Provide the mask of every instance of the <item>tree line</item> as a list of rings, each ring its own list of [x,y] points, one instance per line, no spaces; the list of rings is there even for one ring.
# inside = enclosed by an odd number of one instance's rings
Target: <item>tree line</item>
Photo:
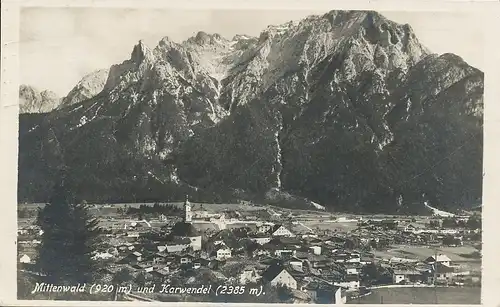
[[[154,214],[158,214],[156,215],[162,214],[172,216],[181,216],[184,211],[180,208],[172,204],[164,204],[154,203],[153,206],[142,204],[138,207],[128,206],[124,208],[118,208],[116,212],[120,214],[131,215],[137,215]]]
[[[450,217],[445,218],[440,222],[436,220],[429,221],[429,226],[433,228],[437,228],[441,227],[446,228],[458,228],[477,229],[481,229],[482,225],[482,220],[480,215],[472,215],[466,220]]]

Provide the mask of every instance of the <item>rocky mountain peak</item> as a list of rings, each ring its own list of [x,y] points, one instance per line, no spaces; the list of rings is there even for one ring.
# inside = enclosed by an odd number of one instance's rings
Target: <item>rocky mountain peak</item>
[[[90,99],[100,93],[103,89],[110,71],[107,69],[101,69],[90,73],[84,76],[68,94],[62,99],[61,106],[66,106],[74,104],[84,100]]]
[[[33,162],[44,156],[37,152],[43,142],[50,143],[47,127],[60,126],[58,138],[81,184],[103,192],[99,199],[125,201],[154,198],[158,200],[185,194],[186,189],[198,195],[202,201],[232,201],[238,198],[257,199],[272,194],[274,201],[291,200],[308,203],[307,199],[326,207],[344,210],[381,211],[413,210],[424,201],[437,205],[446,203],[455,206],[469,198],[480,198],[483,74],[454,55],[432,55],[418,40],[410,26],[394,23],[375,11],[332,11],[325,14],[267,27],[258,38],[238,35],[229,40],[218,35],[200,32],[180,44],[164,37],[152,51],[141,42],[134,46],[130,59],[111,67],[103,93],[71,107],[61,108],[46,126],[29,133],[20,141],[27,154],[20,154],[20,186],[25,186],[24,195],[42,196],[44,192],[31,189],[47,183],[44,160],[37,164],[42,170],[32,171]],[[120,173],[124,165],[133,166],[133,170]],[[23,131],[31,131],[29,122]]]
[[[44,113],[49,112],[53,110],[58,107],[61,102],[60,97],[55,93],[49,90],[45,90],[41,91],[35,87],[28,85],[22,84],[19,88],[19,110],[20,114],[29,113]]]
[[[249,35],[241,34],[235,34],[237,35],[233,36],[232,41],[239,41],[250,40],[254,40],[258,38],[250,36]]]
[[[201,45],[214,44],[218,44],[227,42],[227,40],[223,38],[220,34],[215,33],[213,34],[209,34],[203,31],[199,31],[195,36],[188,39],[188,41]]]
[[[149,48],[148,46],[147,46],[140,40],[137,45],[135,45],[131,54],[131,56],[130,60],[134,62],[134,63],[141,64],[144,62],[150,62],[154,61],[153,53],[152,52]]]

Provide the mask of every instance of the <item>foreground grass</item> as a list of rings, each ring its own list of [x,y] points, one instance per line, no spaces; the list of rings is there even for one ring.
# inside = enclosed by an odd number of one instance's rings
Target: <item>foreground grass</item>
[[[471,304],[480,304],[481,292],[480,288],[443,287],[441,288],[415,288],[410,287],[406,288],[385,288],[373,290],[371,294],[348,302],[350,304],[433,304],[458,304],[462,305]]]

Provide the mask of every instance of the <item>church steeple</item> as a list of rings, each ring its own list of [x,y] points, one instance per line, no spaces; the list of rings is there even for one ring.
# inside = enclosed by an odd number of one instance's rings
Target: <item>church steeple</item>
[[[187,223],[191,223],[192,219],[192,205],[190,204],[188,195],[186,195],[186,198],[184,204],[184,222]]]

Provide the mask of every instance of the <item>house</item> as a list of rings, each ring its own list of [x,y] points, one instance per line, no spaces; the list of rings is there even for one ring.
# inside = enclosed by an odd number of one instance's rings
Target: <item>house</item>
[[[290,266],[294,269],[298,271],[303,271],[303,260],[295,257],[292,257],[288,262]]]
[[[189,246],[193,249],[191,250],[196,251],[201,250],[202,246],[202,237],[200,236],[196,236],[192,237],[188,237],[188,238],[190,241]]]
[[[321,246],[312,246],[308,248],[312,251],[312,253],[316,255],[320,255],[322,250]]]
[[[418,261],[417,259],[405,258],[395,257],[393,257],[389,259],[389,263],[392,264],[404,264],[417,263]]]
[[[179,262],[181,265],[191,263],[194,257],[193,256],[188,254],[186,254],[178,256],[179,260]]]
[[[209,265],[210,261],[207,259],[201,257],[197,257],[192,260],[192,263],[193,269],[198,269],[202,267],[207,267]]]
[[[252,256],[253,257],[267,256],[271,256],[271,249],[268,249],[263,247],[259,247],[253,251]]]
[[[115,257],[119,255],[118,249],[116,247],[112,246],[113,247],[110,247],[105,251]]]
[[[348,259],[346,259],[346,262],[351,263],[360,263],[361,259],[361,258],[359,253],[350,253]]]
[[[292,256],[296,253],[294,249],[283,246],[284,247],[277,247],[274,253],[276,257],[287,258]]]
[[[373,255],[363,254],[362,256],[361,254],[360,260],[360,264],[365,265],[373,263],[374,256]]]
[[[422,273],[416,270],[394,270],[393,275],[392,273],[393,282],[394,284],[407,283],[416,283],[422,281]]]
[[[21,258],[20,256],[20,263],[31,263],[31,259],[28,255],[24,254]]]
[[[330,263],[332,261],[325,256],[321,255],[316,255],[308,253],[300,252],[296,252],[294,256],[308,263],[314,268],[320,268],[324,267]]]
[[[343,263],[348,261],[350,258],[350,254],[346,252],[341,251],[337,251],[332,254],[332,258],[335,262],[339,263]]]
[[[221,245],[216,246],[215,251],[215,255],[217,260],[221,261],[226,259],[231,258],[232,254],[231,249],[226,246],[221,244]]]
[[[424,262],[429,264],[433,264],[436,262],[439,264],[441,264],[449,267],[451,263],[451,259],[447,256],[443,254],[440,254],[436,256],[431,256],[426,259],[425,260]]]
[[[153,264],[165,263],[166,261],[166,254],[160,252],[153,255],[152,255],[151,259]]]
[[[260,235],[256,235],[249,238],[251,240],[259,244],[259,245],[263,245],[270,242],[271,241],[271,237],[269,236]]]
[[[261,277],[258,273],[255,267],[250,266],[246,266],[240,274],[238,278],[240,285],[244,285],[248,283],[254,283],[258,281]]]
[[[356,289],[358,289],[360,285],[360,277],[357,275],[347,275],[344,279],[344,280],[337,282],[333,283],[337,286],[342,287],[353,290]]]
[[[285,266],[285,268],[287,271],[295,280],[299,281],[303,280],[306,277],[306,273],[303,267],[291,265],[289,264]]]
[[[166,247],[166,251],[169,253],[181,252],[188,248],[191,245],[187,244],[175,244],[167,243]]]
[[[345,265],[346,274],[349,275],[359,275],[361,272],[362,265],[360,265],[356,263],[349,263]]]
[[[130,238],[138,238],[140,235],[140,233],[136,231],[129,231],[131,232],[127,232],[127,237]]]
[[[282,225],[276,224],[269,230],[270,235],[276,237],[282,237],[280,236],[287,237],[294,237],[294,234]]]
[[[305,284],[305,285],[301,287],[301,290],[309,295],[314,303],[321,304],[334,304],[338,305],[347,303],[346,289],[342,287],[333,285],[322,281],[318,281],[314,280]]]
[[[158,252],[165,252],[166,250],[166,246],[164,245],[159,245],[158,247],[157,245]]]
[[[318,235],[313,232],[309,231],[301,235],[302,238],[318,238]]]
[[[193,262],[192,264],[192,268],[195,269],[200,269],[201,267],[201,263],[199,262]]]
[[[167,266],[160,268],[151,272],[151,274],[159,277],[162,281],[166,279],[170,274],[170,268]]]
[[[455,269],[452,267],[446,266],[448,265],[440,264],[438,261],[437,267],[433,273],[435,274],[435,282],[438,283],[446,283],[451,282],[454,276]],[[429,275],[429,280],[432,284],[433,280],[434,276],[432,273],[430,277]]]
[[[274,225],[273,223],[262,223],[257,226],[257,232],[260,233],[268,233]]]
[[[337,236],[334,236],[329,238],[324,241],[325,243],[333,247],[341,248],[342,246],[343,248],[346,243],[346,238],[341,237]]]
[[[135,247],[132,243],[128,242],[125,243],[120,245],[117,248],[119,252],[126,252],[131,251],[135,249]]]
[[[95,254],[95,255],[91,258],[95,260],[98,259],[104,259],[102,260],[113,258],[114,256],[108,252],[107,251],[105,252],[99,252]]]
[[[265,282],[269,283],[273,286],[283,285],[291,289],[297,289],[297,282],[293,276],[280,264],[275,263],[268,267],[266,271],[263,273],[262,278]]]
[[[140,252],[136,251],[132,253],[133,258],[136,258],[133,260],[136,260],[138,262],[142,261],[142,254]]]
[[[167,222],[167,216],[166,216],[163,214],[162,213],[159,217],[159,221],[162,222]]]
[[[288,301],[293,304],[307,304],[311,302],[311,298],[309,294],[306,292],[299,290],[291,290],[290,293],[292,297],[292,301]]]

